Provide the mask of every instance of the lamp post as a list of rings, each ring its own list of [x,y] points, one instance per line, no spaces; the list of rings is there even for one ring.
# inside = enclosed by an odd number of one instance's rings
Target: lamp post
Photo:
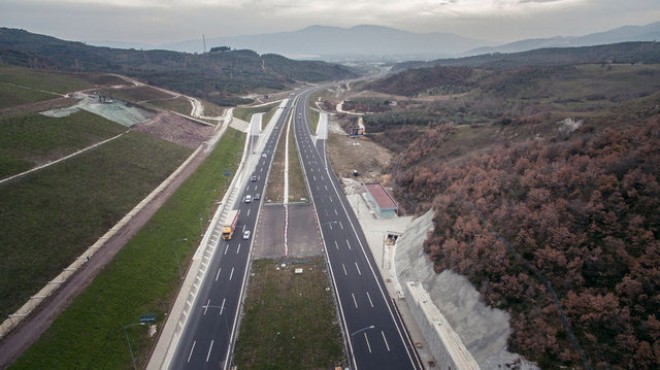
[[[137,370],[134,354],[133,354],[131,342],[126,329],[130,327],[137,326],[141,326],[145,324],[144,322],[138,322],[140,323],[136,323],[125,325],[123,328],[124,333],[127,341],[129,350],[131,357],[132,362],[132,366],[134,370]]]
[[[349,335],[353,336],[361,332],[371,329],[375,328],[375,325],[372,325],[365,327],[361,329],[357,330]]]

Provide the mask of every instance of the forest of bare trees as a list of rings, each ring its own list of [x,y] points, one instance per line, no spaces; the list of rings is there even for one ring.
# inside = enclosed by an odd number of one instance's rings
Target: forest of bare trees
[[[424,246],[437,271],[450,269],[468,277],[481,292],[486,304],[510,311],[513,330],[509,348],[524,355],[544,368],[570,367],[604,369],[655,369],[660,357],[660,322],[657,317],[660,307],[660,245],[658,241],[660,220],[660,114],[656,112],[628,124],[595,131],[582,128],[572,134],[549,140],[530,140],[517,143],[505,143],[452,160],[428,160],[456,132],[453,126],[440,126],[417,138],[405,153],[397,180],[397,193],[409,207],[417,207],[421,210],[430,205],[435,209],[435,230]]]

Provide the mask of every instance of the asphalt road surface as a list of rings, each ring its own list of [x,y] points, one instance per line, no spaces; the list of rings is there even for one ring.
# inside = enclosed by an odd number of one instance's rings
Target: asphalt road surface
[[[272,161],[275,145],[287,118],[291,102],[282,113],[265,146],[263,153],[254,151],[258,144],[258,140],[266,140],[258,136],[258,131],[250,131],[249,156],[259,159],[254,172],[246,174],[246,182],[234,208],[240,210],[237,230],[230,241],[220,240],[199,291],[188,321],[170,365],[171,369],[229,369],[232,365],[232,353],[235,341],[242,296],[248,278],[247,273],[251,247],[261,200],[253,200],[248,203],[244,202],[245,195],[263,194],[268,172]],[[251,236],[244,240],[243,233],[249,229]],[[256,176],[256,181],[251,181],[252,176]]]
[[[258,163],[253,173],[246,174],[247,180],[256,175],[257,181],[247,181],[235,208],[240,209],[239,230],[229,242],[220,240],[199,292],[170,367],[174,369],[227,369],[231,367],[242,296],[246,284],[251,245],[261,201],[243,202],[245,195],[263,194],[276,143],[294,104],[295,135],[323,237],[339,311],[351,369],[417,369],[422,368],[403,324],[385,288],[381,278],[374,269],[375,264],[357,220],[328,164],[324,140],[312,141],[307,120],[306,99],[315,89],[308,89],[293,94],[262,151],[250,155],[258,156]],[[258,137],[252,132],[249,152],[257,145]],[[251,230],[250,239],[243,239],[243,230]],[[311,228],[310,232],[317,234],[317,228]]]
[[[309,185],[323,237],[339,308],[345,338],[347,342],[351,369],[415,369],[422,368],[406,330],[385,288],[381,276],[374,270],[376,266],[356,217],[348,203],[339,183],[329,167],[324,140],[325,135],[320,135],[314,143],[310,136],[306,105],[306,99],[314,90],[305,90],[298,99],[294,109],[296,138],[306,177]]]

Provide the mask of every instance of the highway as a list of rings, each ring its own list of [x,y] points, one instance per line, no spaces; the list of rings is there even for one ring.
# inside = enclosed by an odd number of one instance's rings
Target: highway
[[[234,208],[240,211],[237,230],[230,241],[219,240],[191,312],[169,367],[171,369],[229,369],[232,364],[232,354],[235,343],[241,302],[248,276],[248,267],[252,240],[260,206],[260,201],[244,202],[245,195],[263,194],[275,147],[282,128],[289,114],[291,101],[288,102],[263,148],[263,152],[254,150],[262,139],[258,134],[258,130],[253,127],[249,134],[247,162],[257,161],[255,170],[242,175],[244,182]],[[246,229],[252,233],[248,239],[243,239],[243,233]],[[256,181],[252,181],[252,176],[256,176]]]
[[[306,106],[306,100],[314,90],[310,89],[302,92],[297,98],[294,110],[296,138],[305,173],[316,210],[325,245],[326,256],[329,264],[345,340],[347,342],[350,365],[352,369],[415,369],[422,368],[414,349],[396,309],[385,288],[367,244],[359,223],[330,167],[325,148],[326,140],[317,139],[315,143],[311,139]]]
[[[376,266],[356,217],[329,166],[325,148],[325,140],[311,141],[305,100],[316,89],[305,89],[292,94],[269,137],[261,138],[253,128],[249,134],[247,162],[257,162],[254,171],[240,175],[245,179],[234,208],[240,211],[238,229],[230,241],[219,241],[174,354],[168,369],[228,369],[233,365],[232,356],[236,338],[242,300],[247,282],[252,239],[260,208],[260,201],[244,202],[245,195],[263,194],[277,141],[292,110],[295,124],[295,136],[323,238],[348,355],[349,364],[352,369],[415,369],[422,368],[394,305],[388,295],[381,277],[375,270]],[[259,146],[259,140],[267,140],[262,151],[253,149]],[[251,230],[250,239],[243,239],[243,230]]]

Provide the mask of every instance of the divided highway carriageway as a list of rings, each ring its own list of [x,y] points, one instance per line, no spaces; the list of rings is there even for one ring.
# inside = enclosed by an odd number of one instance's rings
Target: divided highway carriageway
[[[377,270],[359,223],[330,167],[326,152],[326,134],[319,134],[315,143],[310,136],[306,100],[315,91],[311,89],[302,92],[296,97],[294,109],[295,130],[296,138],[305,174],[317,212],[318,219],[324,241],[336,298],[338,302],[342,327],[347,344],[350,364],[352,369],[422,369],[421,364],[405,328]]]
[[[274,127],[259,135],[253,129],[249,135],[247,162],[256,163],[255,167],[247,166],[235,207],[240,211],[238,230],[230,241],[219,240],[209,264],[171,361],[166,361],[163,368],[176,369],[232,369],[232,354],[238,332],[241,307],[247,284],[252,238],[243,239],[243,231],[250,230],[254,236],[261,202],[243,202],[245,195],[263,194],[277,141],[282,132],[287,119],[293,119],[299,153],[322,233],[347,351],[350,369],[376,369],[422,369],[421,364],[394,304],[384,287],[382,279],[375,270],[375,264],[359,224],[330,168],[326,152],[326,135],[320,135],[314,143],[310,134],[305,100],[317,89],[298,90],[291,95]]]

